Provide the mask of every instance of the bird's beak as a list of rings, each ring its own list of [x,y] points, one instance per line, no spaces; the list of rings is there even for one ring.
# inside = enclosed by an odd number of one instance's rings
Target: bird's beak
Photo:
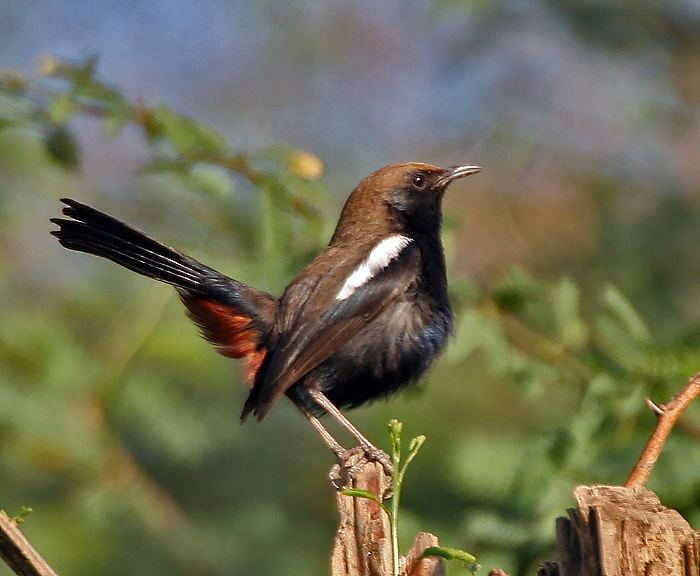
[[[467,165],[463,166],[458,166],[446,169],[443,175],[437,180],[436,185],[439,187],[444,187],[454,180],[460,178],[475,174],[481,171],[481,167],[473,165]]]

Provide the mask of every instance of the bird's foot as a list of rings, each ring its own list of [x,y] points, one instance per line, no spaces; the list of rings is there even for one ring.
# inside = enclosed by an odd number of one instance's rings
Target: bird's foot
[[[391,459],[388,454],[372,445],[360,446],[349,449],[345,449],[336,453],[337,462],[331,469],[329,473],[329,478],[332,484],[337,490],[341,490],[350,486],[352,482],[363,468],[369,462],[377,462],[383,467],[384,471],[387,476],[392,476],[394,471]]]
[[[385,474],[390,477],[394,475],[394,467],[391,458],[387,453],[371,444],[365,446],[361,446],[368,461],[380,463],[384,469]]]
[[[336,464],[334,464],[329,473],[329,479],[336,490],[341,490],[350,486],[353,480],[368,461],[361,446],[349,449],[344,449],[336,453]]]

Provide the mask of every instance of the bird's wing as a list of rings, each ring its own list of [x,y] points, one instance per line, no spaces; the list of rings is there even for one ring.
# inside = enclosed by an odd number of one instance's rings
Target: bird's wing
[[[198,326],[202,334],[222,355],[247,359],[249,379],[265,357],[264,340],[272,325],[278,300],[270,295],[231,278],[149,237],[140,231],[91,207],[71,199],[63,199],[64,205],[63,214],[69,218],[50,219],[61,228],[52,232],[64,247],[104,257],[133,271],[172,285],[176,288],[192,319]]]
[[[349,296],[339,299],[339,288],[328,297],[328,286],[323,277],[299,287],[300,294],[294,310],[295,320],[288,331],[282,335],[269,360],[263,368],[262,379],[256,383],[243,409],[242,419],[253,411],[259,420],[263,418],[278,398],[307,374],[334,354],[355,335],[370,324],[399,294],[403,293],[416,278],[420,264],[420,250],[414,243],[404,248],[398,256],[360,286],[355,288]],[[326,301],[325,307],[319,307],[319,301]]]

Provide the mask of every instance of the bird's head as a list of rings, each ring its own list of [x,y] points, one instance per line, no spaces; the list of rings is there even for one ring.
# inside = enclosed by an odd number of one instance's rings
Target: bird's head
[[[369,175],[354,189],[343,208],[333,241],[339,240],[347,235],[374,235],[387,232],[429,232],[439,230],[441,219],[441,209],[442,199],[447,188],[452,181],[478,172],[482,169],[478,166],[468,165],[444,168],[429,164],[413,162],[386,166]]]

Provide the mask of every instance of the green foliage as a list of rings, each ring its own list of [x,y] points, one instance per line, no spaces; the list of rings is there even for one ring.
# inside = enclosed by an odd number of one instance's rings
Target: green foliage
[[[570,489],[575,484],[624,482],[654,422],[643,402],[645,395],[664,399],[674,393],[700,364],[700,354],[681,345],[670,347],[653,342],[649,328],[629,301],[613,285],[602,288],[595,314],[587,316],[581,312],[579,290],[572,280],[566,279],[547,285],[518,272],[485,297],[478,309],[463,310],[452,359],[455,363],[480,353],[496,379],[507,379],[522,386],[540,423],[537,432],[524,447],[519,438],[505,432],[495,436],[482,432],[459,445],[454,455],[453,487],[466,502],[479,503],[463,525],[470,540],[493,546],[510,546],[525,556],[532,554],[542,558],[544,548],[551,543],[553,518],[570,505]],[[674,483],[665,473],[663,464],[652,479],[653,485],[662,486]],[[550,412],[552,406],[559,406],[561,416]],[[504,284],[510,296],[504,300]]]
[[[144,109],[140,111],[142,124],[146,134],[153,141],[164,141],[171,145],[176,154],[185,158],[210,157],[219,158],[229,153],[225,140],[221,134],[188,117],[176,113],[163,104],[149,110]]]
[[[45,143],[47,151],[54,161],[61,166],[68,169],[75,169],[79,166],[80,158],[79,146],[75,137],[70,130],[63,126],[59,126],[50,130],[46,135]]]

